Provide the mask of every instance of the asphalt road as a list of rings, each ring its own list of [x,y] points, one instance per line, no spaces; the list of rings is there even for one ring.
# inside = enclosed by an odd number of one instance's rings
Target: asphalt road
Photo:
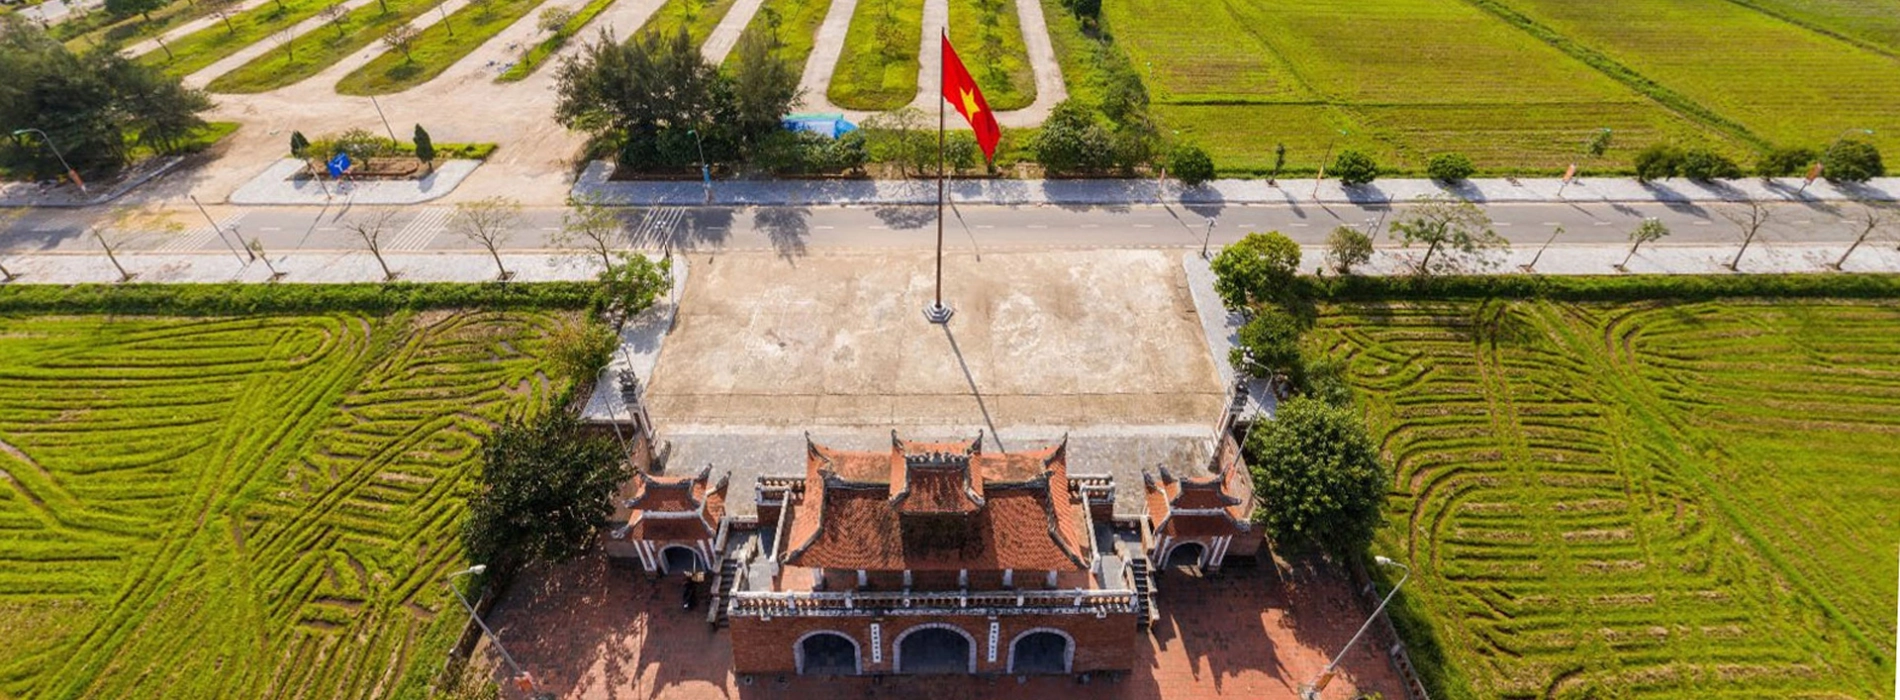
[[[1229,243],[1252,231],[1280,230],[1303,244],[1321,244],[1332,229],[1343,224],[1375,232],[1378,245],[1398,244],[1385,229],[1392,220],[1403,216],[1408,205],[1143,205],[1103,207],[1021,206],[963,206],[946,209],[945,244],[948,249],[999,250],[1075,248],[1191,248]],[[627,246],[655,250],[771,250],[792,256],[813,249],[927,248],[935,244],[934,206],[826,207],[680,207],[624,209]],[[1673,231],[1661,245],[1740,242],[1740,228],[1726,217],[1746,210],[1742,205],[1541,203],[1486,206],[1497,231],[1517,247],[1542,245],[1559,225],[1565,229],[1557,245],[1621,243],[1643,217],[1657,217]],[[348,225],[373,218],[387,207],[240,207],[218,206],[208,212],[221,225],[222,238],[196,209],[177,210],[174,217],[187,228],[168,234],[147,233],[132,237],[123,250],[216,251],[228,247],[232,228],[272,252],[362,250],[364,244]],[[96,252],[100,245],[87,228],[102,214],[95,210],[32,210],[0,232],[0,253]],[[1771,217],[1757,241],[1776,243],[1847,242],[1857,234],[1858,204],[1770,204]],[[384,250],[468,250],[481,246],[456,232],[452,206],[395,207],[384,236]],[[500,247],[505,250],[539,250],[562,247],[559,236],[564,208],[527,209]]]

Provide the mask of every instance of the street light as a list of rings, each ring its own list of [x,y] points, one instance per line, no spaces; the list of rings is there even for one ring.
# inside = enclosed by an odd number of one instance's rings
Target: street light
[[[82,193],[87,193],[87,187],[76,171],[65,160],[50,137],[42,130],[35,128],[15,129],[11,135],[18,137],[27,133],[37,133],[46,143],[67,171],[69,176],[79,188]]]
[[[1315,201],[1317,201],[1318,190],[1323,179],[1326,164],[1330,159],[1330,155],[1339,138],[1336,137],[1331,140],[1319,166],[1318,174],[1316,175],[1315,184],[1312,196]],[[1338,129],[1339,136],[1344,136],[1348,135],[1347,129]]]
[[[506,650],[498,636],[487,626],[469,602],[454,585],[454,579],[467,575],[484,573],[487,566],[478,564],[448,576],[445,583],[460,603],[464,606],[483,633],[488,636],[510,668],[517,682],[525,680],[526,689],[536,699],[552,696],[542,694],[532,676],[523,671]]]
[[[1406,572],[1340,652],[1322,671],[1312,682],[1301,686],[1300,693],[1302,700],[1316,700],[1332,679],[1336,668],[1339,663],[1396,594],[1410,574],[1409,566],[1382,556],[1375,556],[1375,562],[1381,566],[1397,566],[1403,568]]]
[[[688,133],[694,136],[698,152],[705,194],[705,200],[707,204],[712,204],[712,188],[708,166],[703,149],[703,139],[696,129],[689,129]]]
[[[1209,259],[1209,246],[1211,239],[1211,231],[1217,221],[1211,217],[1207,217],[1207,226],[1201,253],[1202,259]]]

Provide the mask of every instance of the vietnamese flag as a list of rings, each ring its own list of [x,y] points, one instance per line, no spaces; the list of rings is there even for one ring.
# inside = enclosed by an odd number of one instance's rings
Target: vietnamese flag
[[[1000,137],[1000,128],[977,84],[961,61],[948,39],[946,31],[942,38],[942,97],[962,115],[974,130],[976,139],[988,160],[992,160]]]

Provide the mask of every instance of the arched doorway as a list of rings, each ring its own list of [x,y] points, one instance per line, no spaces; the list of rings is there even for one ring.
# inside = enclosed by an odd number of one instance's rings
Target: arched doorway
[[[974,672],[974,642],[966,633],[948,626],[919,626],[905,633],[897,642],[897,667],[900,674],[958,674]]]
[[[1167,555],[1165,566],[1169,568],[1194,568],[1200,566],[1205,555],[1205,547],[1198,542],[1184,542],[1174,546]]]
[[[1009,672],[1023,674],[1064,674],[1069,672],[1073,656],[1072,641],[1062,634],[1051,630],[1038,630],[1019,635],[1011,646]]]
[[[706,570],[706,566],[700,557],[698,552],[688,547],[677,545],[666,546],[661,551],[662,574],[689,573]]]
[[[822,631],[809,633],[800,639],[795,648],[797,672],[802,675],[855,675],[859,673],[860,655],[855,641],[839,633]]]

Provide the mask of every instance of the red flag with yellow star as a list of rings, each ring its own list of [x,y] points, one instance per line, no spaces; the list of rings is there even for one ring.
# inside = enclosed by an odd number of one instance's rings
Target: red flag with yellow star
[[[942,95],[966,120],[974,130],[976,139],[987,160],[992,160],[1000,137],[1000,128],[977,84],[961,61],[946,34],[942,38]]]

